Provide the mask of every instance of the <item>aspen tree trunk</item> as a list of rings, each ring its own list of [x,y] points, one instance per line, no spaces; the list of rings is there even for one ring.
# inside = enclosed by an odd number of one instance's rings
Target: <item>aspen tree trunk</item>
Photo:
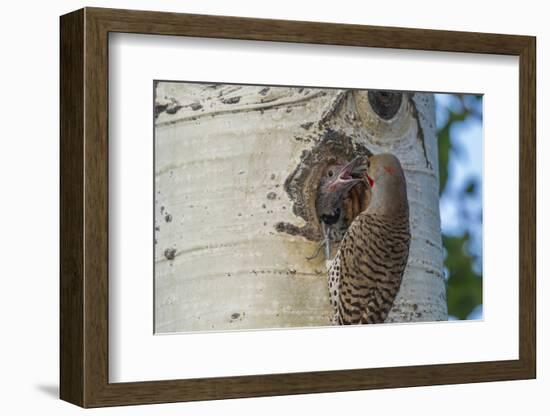
[[[347,158],[365,148],[374,153],[391,152],[402,161],[407,180],[412,238],[409,260],[400,290],[387,322],[432,321],[447,319],[439,209],[437,149],[433,94],[404,93],[393,101],[394,107],[375,108],[376,99],[366,91],[323,89],[177,83],[161,82],[156,85],[155,154],[155,330],[160,333],[193,331],[316,326],[328,325],[331,312],[328,298],[325,256],[307,260],[316,250],[321,234],[314,210],[314,203],[319,166],[332,157]],[[381,94],[379,102],[386,104]]]

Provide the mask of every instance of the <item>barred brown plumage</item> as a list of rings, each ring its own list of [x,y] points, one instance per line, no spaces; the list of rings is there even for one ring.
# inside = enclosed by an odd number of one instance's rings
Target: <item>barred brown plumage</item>
[[[335,311],[331,322],[337,325],[383,323],[386,319],[399,289],[408,258],[410,239],[409,212],[405,176],[399,160],[390,153],[370,156],[366,177],[369,183],[370,200],[367,207],[351,223],[329,268],[328,285],[331,305]],[[333,187],[338,191],[338,176]]]

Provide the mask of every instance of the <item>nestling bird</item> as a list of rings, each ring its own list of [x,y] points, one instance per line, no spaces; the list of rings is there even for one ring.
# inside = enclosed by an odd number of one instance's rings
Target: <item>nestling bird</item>
[[[343,221],[351,221],[355,215],[364,209],[365,198],[361,198],[361,192],[364,192],[364,187],[356,186],[361,180],[355,180],[344,183],[340,182],[337,189],[333,188],[337,176],[361,177],[363,170],[353,171],[360,167],[361,157],[356,157],[352,162],[346,165],[340,164],[331,164],[326,167],[320,180],[317,194],[316,205],[316,210],[323,234],[323,239],[314,255],[307,258],[310,260],[318,256],[320,251],[323,246],[325,247],[325,259],[330,259],[331,241],[335,239],[339,240],[342,238],[337,238],[337,234],[343,235],[342,230],[338,229],[342,227]]]
[[[399,290],[408,258],[410,239],[409,212],[405,176],[399,160],[393,154],[377,154],[369,157],[365,175],[370,193],[367,207],[351,223],[329,268],[328,285],[331,304],[334,310],[332,323],[338,325],[372,323],[384,323]],[[358,161],[354,160],[336,173],[333,179],[326,184],[326,209],[337,207],[339,202],[352,187],[363,180],[356,175]]]

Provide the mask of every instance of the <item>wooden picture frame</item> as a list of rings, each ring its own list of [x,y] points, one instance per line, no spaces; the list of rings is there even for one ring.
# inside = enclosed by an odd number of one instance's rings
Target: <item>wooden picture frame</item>
[[[536,378],[536,298],[535,294],[536,236],[535,62],[536,42],[535,37],[321,23],[91,8],[85,8],[63,16],[60,21],[61,107],[60,234],[60,395],[62,399],[83,407],[91,407],[344,391]],[[108,377],[108,139],[108,36],[110,32],[305,43],[489,54],[519,56],[520,186],[519,351],[519,359],[515,360],[298,373],[123,383],[110,383]]]

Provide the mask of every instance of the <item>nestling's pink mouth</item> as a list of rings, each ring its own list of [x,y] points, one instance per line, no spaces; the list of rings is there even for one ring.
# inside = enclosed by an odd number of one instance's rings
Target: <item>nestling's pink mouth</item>
[[[352,160],[352,161],[342,168],[335,179],[328,188],[332,191],[334,191],[338,189],[342,189],[344,186],[348,187],[360,182],[363,178],[364,170],[360,169],[356,169],[359,167],[361,159],[359,156]],[[356,171],[359,170],[359,172]]]
[[[348,168],[347,170],[345,167],[339,175],[338,179],[342,181],[346,181],[349,180],[354,179],[351,174],[351,169]]]
[[[355,179],[361,179],[363,173],[364,173],[362,169],[359,169],[360,172],[355,172],[359,166],[361,161],[361,157],[356,157],[342,169],[338,177],[338,179],[343,181],[347,181]]]

